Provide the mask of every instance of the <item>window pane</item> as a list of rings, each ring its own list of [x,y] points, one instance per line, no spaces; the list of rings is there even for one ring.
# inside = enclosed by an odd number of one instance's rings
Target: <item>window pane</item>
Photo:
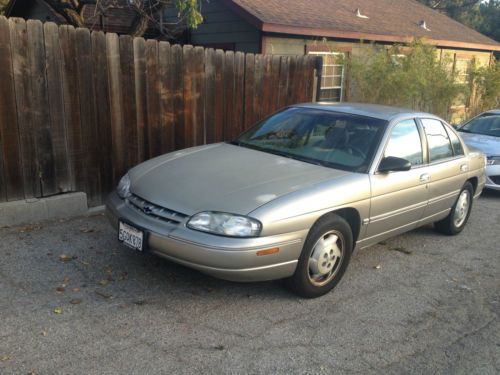
[[[447,129],[449,137],[450,137],[454,153],[454,155],[464,155],[464,151],[461,143],[457,135],[451,130]]]
[[[421,119],[427,136],[429,151],[430,160],[431,162],[447,158],[454,156],[453,155],[452,147],[447,133],[441,122],[436,120],[430,119]]]
[[[423,164],[423,157],[421,141],[417,126],[414,120],[406,120],[396,125],[393,130],[385,152],[385,156],[392,156],[402,158],[410,161],[412,165],[419,165]]]

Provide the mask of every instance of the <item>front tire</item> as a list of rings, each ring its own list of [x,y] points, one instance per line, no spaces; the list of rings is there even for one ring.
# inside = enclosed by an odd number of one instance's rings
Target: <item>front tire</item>
[[[295,273],[287,282],[294,293],[306,298],[315,298],[323,295],[327,293],[337,285],[342,277],[349,263],[353,246],[353,238],[352,231],[348,223],[342,218],[334,214],[329,214],[319,219],[311,229],[308,235],[301,254]]]
[[[444,219],[435,223],[436,230],[447,235],[455,235],[461,232],[464,228],[469,218],[473,202],[473,194],[474,190],[472,184],[467,181],[464,185],[459,195],[448,216]]]

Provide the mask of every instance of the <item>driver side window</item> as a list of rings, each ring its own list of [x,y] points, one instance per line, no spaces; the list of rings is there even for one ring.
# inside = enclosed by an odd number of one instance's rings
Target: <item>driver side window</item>
[[[394,127],[385,151],[385,157],[391,156],[405,159],[411,162],[412,166],[423,164],[423,154],[421,140],[417,126],[414,120],[406,120],[399,123]]]

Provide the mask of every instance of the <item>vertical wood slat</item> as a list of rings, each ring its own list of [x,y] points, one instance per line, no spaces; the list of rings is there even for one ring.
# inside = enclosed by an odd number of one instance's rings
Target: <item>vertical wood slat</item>
[[[61,63],[62,59],[61,52],[61,48],[58,28],[56,24],[50,22],[44,24],[44,33],[46,64],[47,85],[50,117],[50,132],[52,145],[54,164],[55,180],[57,192],[66,192],[71,191],[71,178],[67,144],[66,125],[66,114],[64,110],[64,95],[62,79],[62,70]]]
[[[215,100],[216,102],[215,93],[215,50],[211,48],[205,50],[205,90],[204,94],[205,98],[204,115],[205,139],[206,143],[215,143]]]
[[[185,104],[184,93],[183,60],[184,59],[183,48],[179,45],[175,45],[171,47],[172,59],[172,85],[174,101],[173,105],[174,109],[175,139],[175,148],[179,149],[183,148],[185,144],[184,125],[184,108]]]
[[[231,140],[232,136],[234,114],[235,98],[234,89],[235,91],[235,70],[234,51],[228,51],[225,53],[224,72],[224,124],[223,139],[226,141]]]
[[[26,20],[18,18],[11,18],[9,21],[13,70],[15,87],[15,98],[17,105],[17,118],[19,132],[20,150],[20,159],[22,167],[24,198],[41,197],[40,185],[37,171],[35,141],[33,126],[31,118],[32,112],[32,103],[29,56]],[[0,171],[0,200],[2,200],[2,191],[5,187],[5,183],[1,181],[2,174]]]
[[[256,55],[255,58],[254,83],[253,111],[254,112],[253,121],[251,125],[256,122],[261,120],[263,117],[263,105],[264,83],[264,69],[265,61],[263,55]]]
[[[83,154],[84,154],[81,135],[79,84],[77,70],[77,59],[75,33],[75,29],[71,26],[61,26],[59,29],[59,35],[61,51],[63,98],[64,98],[63,109],[65,113],[65,123],[70,170],[71,184],[72,191],[85,191],[85,176]]]
[[[134,66],[135,88],[136,117],[137,127],[138,158],[139,162],[146,160],[146,155],[148,154],[147,133],[147,99],[146,88],[147,90],[146,63],[145,49],[146,47],[144,38],[133,38],[133,56]]]
[[[235,55],[234,65],[235,71],[235,85],[234,92],[235,98],[234,105],[234,109],[232,121],[232,125],[231,140],[235,139],[243,132],[244,110],[244,106],[245,84],[244,80],[245,76],[245,55],[241,52],[236,52]]]
[[[97,137],[95,140],[97,147],[96,153],[100,177],[100,187],[101,199],[104,199],[106,195],[110,192],[115,185],[112,172],[113,166],[111,156],[112,145],[111,134],[111,124],[110,99],[108,81],[108,64],[106,52],[106,37],[104,33],[100,32],[92,32],[91,39],[92,45],[93,75],[93,79],[95,87],[95,101],[97,121]]]
[[[225,100],[224,85],[224,73],[225,55],[223,51],[219,49],[215,51],[215,57],[214,61],[215,65],[215,78],[214,87],[215,93],[214,124],[215,128],[214,135],[215,137],[214,142],[221,142],[224,138],[224,104]]]
[[[41,192],[42,196],[46,196],[58,193],[56,184],[54,159],[50,125],[51,121],[51,116],[49,110],[46,70],[45,50],[43,32],[43,25],[40,21],[34,20],[27,20],[28,43],[30,66],[31,92],[33,105],[32,110],[33,129],[35,135],[36,149],[37,171],[41,187]]]
[[[18,129],[17,122],[17,111],[15,98],[14,79],[11,52],[10,33],[8,21],[5,17],[0,17],[0,108],[0,154],[3,154],[0,158],[0,183],[2,183],[0,190],[0,201],[21,199],[24,197],[23,180],[20,158],[20,150]]]
[[[77,66],[79,86],[80,108],[81,134],[83,154],[85,183],[88,202],[92,205],[98,205],[102,203],[100,189],[101,184],[100,171],[98,156],[97,129],[97,119],[93,73],[92,64],[92,47],[89,29],[77,28],[75,32],[76,50],[78,58],[77,61]]]
[[[146,43],[146,72],[147,78],[146,87],[147,113],[147,134],[148,158],[152,158],[161,154],[160,121],[159,102],[160,104],[160,93],[158,73],[159,68],[158,63],[158,43],[153,40],[148,40]]]
[[[251,54],[247,54],[245,61],[245,94],[244,98],[245,102],[244,127],[245,130],[252,126],[254,122],[254,96],[255,92],[254,87],[255,78],[254,74],[255,68],[255,55]]]
[[[124,144],[123,146],[126,151],[126,169],[130,168],[136,165],[139,160],[139,149],[137,124],[136,105],[134,67],[134,63],[133,40],[131,36],[127,35],[120,35],[119,41],[121,73],[122,91],[122,103],[124,131]]]
[[[159,73],[158,77],[159,85],[159,115],[160,131],[158,135],[160,137],[161,153],[165,153],[173,151],[175,147],[174,110],[173,90],[172,73],[171,75],[172,63],[172,56],[170,43],[165,42],[160,42],[158,51],[159,55],[158,59]]]

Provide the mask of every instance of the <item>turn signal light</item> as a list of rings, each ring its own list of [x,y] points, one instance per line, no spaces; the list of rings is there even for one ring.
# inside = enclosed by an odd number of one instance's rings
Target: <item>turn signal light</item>
[[[256,255],[258,256],[262,256],[274,254],[279,252],[279,248],[272,248],[270,249],[269,249],[257,251]]]

